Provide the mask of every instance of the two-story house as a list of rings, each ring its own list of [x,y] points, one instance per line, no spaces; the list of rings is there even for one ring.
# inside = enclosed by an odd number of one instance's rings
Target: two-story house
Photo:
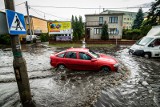
[[[86,31],[86,35],[88,39],[101,39],[102,26],[104,23],[108,24],[108,27],[109,39],[120,39],[122,38],[123,20],[123,14],[125,13],[103,13],[99,14],[89,14],[85,15],[86,21],[86,27],[85,25],[86,29],[85,27]]]
[[[138,12],[121,11],[113,10],[106,10],[101,13],[106,14],[104,13],[108,14],[107,13],[109,14],[113,13],[111,14],[118,13],[123,13],[123,21],[122,19],[123,22],[122,27],[123,25],[123,29],[132,29],[133,23],[136,17],[137,13]]]
[[[100,26],[106,21],[108,25],[109,38],[111,39],[115,39],[116,36],[118,39],[120,39],[122,34],[122,29],[132,29],[133,23],[136,17],[137,12],[122,11],[112,10],[105,10],[99,14],[95,14],[85,15],[86,19],[86,33],[89,37],[90,35],[90,39],[100,39],[101,29],[102,27]],[[99,31],[96,30],[99,29]],[[101,23],[102,23],[102,24],[98,24]],[[116,31],[117,29],[117,33]],[[115,35],[119,35],[117,36]]]

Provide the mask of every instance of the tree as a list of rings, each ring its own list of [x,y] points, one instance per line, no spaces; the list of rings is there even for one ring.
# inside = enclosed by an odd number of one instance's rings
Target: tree
[[[80,15],[78,19],[76,15],[75,18],[72,14],[72,20],[71,18],[73,32],[73,40],[76,41],[81,39],[83,34],[84,34],[84,24],[82,20],[82,18]]]
[[[160,9],[159,4],[160,6],[160,0],[154,0],[157,1],[153,3],[151,7],[151,9],[149,9],[148,16],[147,15],[149,22],[148,24],[151,25],[151,26],[160,24]],[[159,16],[159,20],[157,22],[157,20]]]
[[[82,18],[83,17],[79,16],[79,34],[81,39],[84,33],[84,24],[82,20]]]
[[[103,40],[108,40],[109,38],[108,29],[108,25],[105,23],[107,22],[105,22],[102,27],[102,31],[101,38]]]
[[[140,28],[141,32],[141,36],[145,36],[149,31],[152,27],[150,24],[150,20],[144,20],[142,23],[141,27]]]
[[[139,29],[143,21],[143,17],[144,15],[142,9],[143,8],[139,8],[138,12],[136,16],[136,20],[135,18],[132,28],[133,29]]]

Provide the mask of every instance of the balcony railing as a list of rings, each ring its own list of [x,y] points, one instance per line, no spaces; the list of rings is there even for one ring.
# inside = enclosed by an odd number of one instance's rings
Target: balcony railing
[[[87,23],[86,21],[86,26],[101,26],[105,23],[104,22],[94,21],[88,21]]]

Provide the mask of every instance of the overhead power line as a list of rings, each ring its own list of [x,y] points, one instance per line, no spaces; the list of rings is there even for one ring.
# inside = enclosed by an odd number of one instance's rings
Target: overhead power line
[[[38,5],[30,5],[31,7],[41,7],[41,8],[46,8],[47,7],[47,8],[65,8],[65,9],[68,8],[68,9],[100,9],[100,8],[86,8],[86,7],[56,7],[56,6],[38,6]],[[150,7],[145,7],[145,6],[134,6],[134,7],[118,7],[118,8],[104,8],[104,9],[132,9],[132,8],[150,8]],[[102,8],[101,8],[102,9]]]
[[[39,15],[42,16],[42,14],[38,13],[37,10],[30,8],[30,9]]]
[[[23,3],[16,4],[15,6],[19,6],[20,5],[25,4],[25,2],[21,2]]]
[[[63,19],[67,20],[71,20],[70,19],[61,17],[48,13],[45,12],[31,7],[29,8],[32,9],[34,12],[35,10],[38,15],[37,11],[38,12],[48,15],[59,18],[65,20]]]
[[[138,6],[132,7],[126,7],[112,8],[91,8],[77,7],[63,7],[49,6],[42,6],[34,5],[30,5],[30,9],[31,9],[36,12],[36,13],[40,15],[38,12],[39,12],[44,14],[44,16],[47,15],[53,16],[59,18],[63,19],[67,20],[65,19],[69,20],[71,19],[59,17],[55,15],[48,13],[45,12],[34,8],[32,7],[46,8],[57,8],[68,9],[66,8],[71,9],[106,9],[104,10],[111,9],[128,9],[141,8],[149,8],[147,7]],[[42,15],[41,14],[41,16],[42,16]]]

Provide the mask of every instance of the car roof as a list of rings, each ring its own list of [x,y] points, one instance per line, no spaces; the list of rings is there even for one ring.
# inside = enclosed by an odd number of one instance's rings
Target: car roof
[[[88,52],[90,50],[86,48],[70,48],[65,51],[75,51],[80,52],[78,51],[83,52]]]

